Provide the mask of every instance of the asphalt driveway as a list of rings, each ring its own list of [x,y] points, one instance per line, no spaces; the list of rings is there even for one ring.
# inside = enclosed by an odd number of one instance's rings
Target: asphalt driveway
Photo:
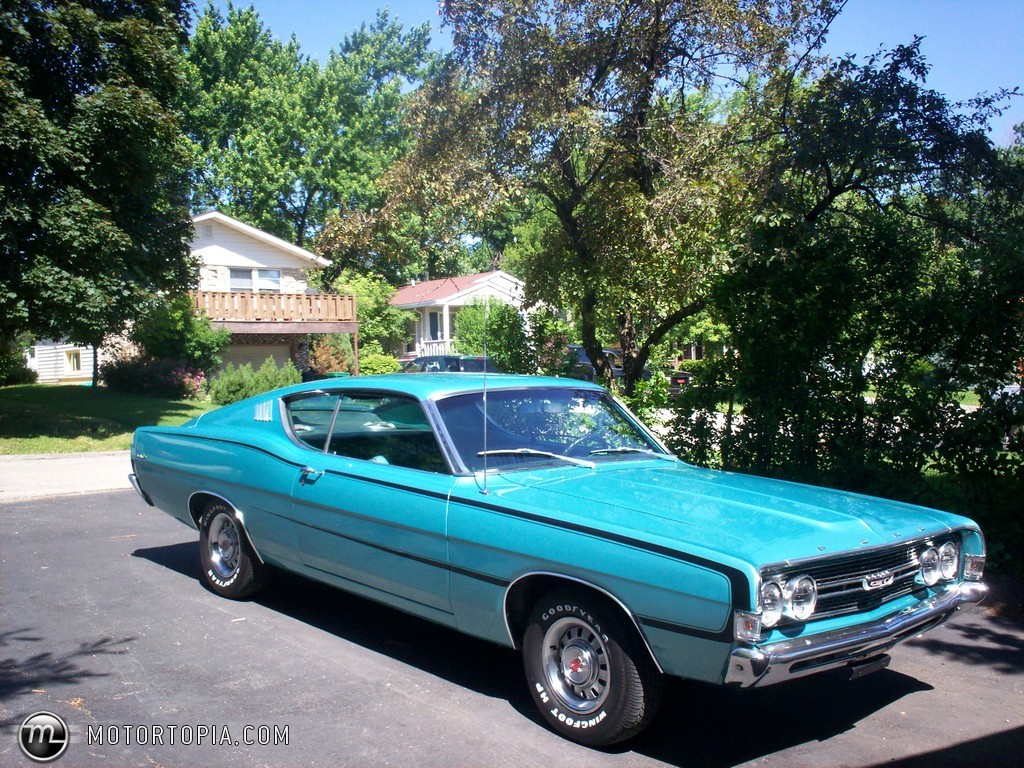
[[[32,765],[16,744],[19,725],[32,713],[44,709],[65,718],[72,740],[59,766],[381,766],[452,767],[557,765],[802,768],[811,767],[1018,766],[1024,753],[1024,626],[1018,618],[984,608],[896,649],[890,668],[852,683],[831,675],[761,690],[739,692],[674,680],[653,726],[636,740],[604,753],[565,742],[537,724],[516,654],[298,578],[282,577],[260,600],[240,603],[219,599],[201,586],[195,532],[146,505],[131,490],[0,503],[0,765]]]

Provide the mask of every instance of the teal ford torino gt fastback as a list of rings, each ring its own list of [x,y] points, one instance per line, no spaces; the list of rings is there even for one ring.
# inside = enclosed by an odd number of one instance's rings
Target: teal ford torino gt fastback
[[[857,675],[885,666],[891,646],[945,621],[961,607],[982,600],[985,548],[982,533],[971,520],[929,509],[808,486],[695,468],[676,460],[650,432],[599,386],[573,380],[473,374],[368,377],[297,385],[205,414],[178,428],[140,428],[134,436],[132,482],[145,500],[199,531],[203,576],[214,593],[241,600],[259,590],[273,566],[331,584],[490,641],[521,649],[528,685],[545,722],[556,732],[587,745],[608,745],[639,732],[655,713],[665,674],[741,687],[771,684],[842,666]]]

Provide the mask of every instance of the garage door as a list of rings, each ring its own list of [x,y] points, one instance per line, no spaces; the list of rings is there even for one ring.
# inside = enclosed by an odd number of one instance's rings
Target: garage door
[[[258,369],[265,362],[268,357],[272,357],[280,368],[290,360],[290,346],[286,344],[233,344],[221,353],[222,364],[225,368],[230,362],[237,368],[247,363],[252,365],[253,369]]]

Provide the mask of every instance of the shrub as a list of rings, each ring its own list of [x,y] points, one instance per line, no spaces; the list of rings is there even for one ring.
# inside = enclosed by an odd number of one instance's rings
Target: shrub
[[[251,364],[244,364],[236,369],[231,363],[216,377],[210,383],[210,394],[213,401],[221,405],[228,405],[252,396],[301,382],[301,375],[290,360],[280,368],[272,357],[268,357],[258,370],[254,370]]]
[[[571,326],[549,307],[540,307],[530,315],[530,345],[537,371],[542,374],[556,376],[570,376],[576,365],[576,358],[569,348],[571,337]]]
[[[0,386],[35,383],[37,379],[37,373],[26,366],[23,351],[29,342],[27,338],[20,337],[16,339],[0,338]]]
[[[367,344],[361,349],[359,359],[359,370],[361,375],[372,375],[392,373],[398,372],[401,368],[400,362],[394,357],[383,353],[381,346],[378,342],[372,341]]]
[[[354,355],[351,337],[346,334],[326,334],[313,341],[310,352],[310,368],[320,374],[326,374],[334,372],[345,372],[350,370]]]
[[[255,380],[256,394],[296,384],[301,382],[301,375],[290,360],[280,367],[272,357],[268,357],[255,374]]]
[[[236,368],[233,364],[229,364],[210,382],[210,397],[216,403],[225,405],[240,401],[254,394],[255,373],[251,365],[247,363]]]
[[[530,358],[523,317],[516,308],[495,299],[485,302],[478,300],[460,310],[455,317],[455,333],[459,354],[488,355],[500,370],[518,373],[529,373],[535,371],[537,366]]]
[[[181,363],[165,360],[154,360],[150,358],[136,357],[116,359],[103,363],[100,368],[100,378],[110,389],[126,393],[139,394],[178,400],[200,400],[206,395],[206,376],[202,370]]]
[[[156,359],[180,361],[188,367],[211,371],[221,364],[220,352],[230,343],[231,333],[226,329],[214,329],[208,319],[196,311],[188,295],[180,295],[171,298],[136,320],[131,331],[131,339],[143,348],[147,356]]]

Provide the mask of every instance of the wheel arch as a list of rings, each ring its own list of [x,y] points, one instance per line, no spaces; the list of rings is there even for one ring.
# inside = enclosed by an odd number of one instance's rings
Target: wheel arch
[[[196,491],[189,497],[188,504],[189,514],[198,530],[202,516],[211,502],[221,502],[229,508],[250,549],[260,564],[266,564],[254,543],[247,529],[242,511],[226,497],[211,491]]]
[[[659,673],[665,673],[660,663],[649,643],[636,617],[622,601],[606,589],[580,578],[552,572],[539,571],[524,574],[513,581],[506,590],[504,598],[504,616],[508,633],[514,649],[522,650],[522,641],[531,609],[544,594],[559,588],[568,588],[588,592],[620,613],[632,627]]]

